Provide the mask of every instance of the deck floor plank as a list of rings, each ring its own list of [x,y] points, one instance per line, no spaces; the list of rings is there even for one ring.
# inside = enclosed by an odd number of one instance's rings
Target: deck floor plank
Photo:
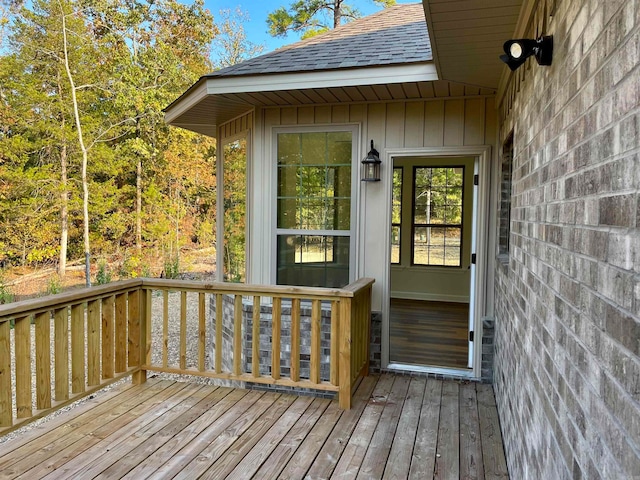
[[[483,459],[484,475],[486,480],[500,480],[509,478],[504,451],[500,427],[492,385],[481,384],[477,386],[477,403],[480,426]]]
[[[357,477],[358,479],[381,478],[384,472],[396,431],[410,383],[410,376],[399,376],[395,378],[392,389],[374,433],[371,439]],[[398,432],[400,436],[407,432]]]
[[[17,478],[21,477],[29,479],[38,478],[48,473],[59,465],[76,458],[89,448],[122,426],[138,420],[138,415],[150,405],[153,409],[187,387],[183,384],[174,385],[169,381],[147,390],[141,390],[134,396],[124,395],[123,400],[119,405],[111,405],[110,409],[97,409],[97,415],[81,415],[67,423],[56,426],[51,430],[14,451],[14,463],[4,462],[0,471],[0,478]]]
[[[138,464],[138,466],[125,475],[122,479],[141,480],[146,479],[153,475],[164,462],[189,441],[204,430],[249,392],[247,390],[237,389],[228,389],[224,387],[218,389],[220,396],[220,400],[197,419],[191,423],[179,433],[169,440],[152,454],[143,461]],[[230,393],[225,394],[230,390]]]
[[[301,478],[328,478],[341,454],[355,427],[367,401],[375,383],[368,390],[363,380],[362,387],[356,394],[356,399],[363,403],[355,403],[350,411],[342,411],[336,402],[331,403],[321,418],[309,433],[307,437],[283,470],[278,478],[285,480]],[[368,394],[362,394],[366,389]]]
[[[455,382],[443,382],[442,394],[436,458],[436,465],[434,473],[434,479],[441,480],[459,480],[459,384]]]
[[[196,478],[261,479],[327,479],[331,478],[402,479],[509,479],[493,391],[489,385],[386,373],[364,378],[354,395],[352,410],[344,411],[333,400],[154,379],[141,386],[119,386],[116,391],[98,395],[79,408],[65,412],[25,434],[0,446],[0,478],[49,479],[188,479]]]
[[[422,403],[424,398],[425,389],[427,381],[426,377],[414,377],[411,380],[397,429],[398,433],[392,440],[393,441],[388,461],[384,470],[383,479],[397,479],[399,480],[408,478],[412,455],[418,428]]]
[[[482,455],[482,450],[480,440],[480,425],[478,415],[478,409],[475,383],[468,383],[460,385],[460,393],[459,397],[460,409],[460,478],[467,480],[484,480],[484,473]]]
[[[440,412],[442,389],[442,381],[430,378],[427,381],[419,422],[417,435],[413,450],[409,474],[409,478],[415,480],[428,478],[432,477],[435,469],[435,461],[436,457]]]
[[[333,475],[334,478],[355,478],[357,475],[383,411],[390,396],[394,381],[394,375],[383,374],[377,384],[370,401],[366,407],[337,465]]]
[[[255,478],[262,479],[274,479],[281,478],[281,472],[310,433],[323,414],[327,409],[330,404],[330,400],[317,398],[298,420],[269,456],[268,460],[263,463],[255,474]]]
[[[68,479],[76,479],[82,477],[93,478],[125,455],[142,442],[149,435],[162,428],[173,419],[174,415],[181,414],[182,408],[178,408],[186,402],[194,402],[196,393],[203,387],[196,385],[190,385],[180,390],[173,396],[161,403],[157,408],[154,402],[162,399],[156,398],[153,402],[142,404],[136,418],[131,422],[121,427],[90,448],[86,450],[46,476],[47,480]]]

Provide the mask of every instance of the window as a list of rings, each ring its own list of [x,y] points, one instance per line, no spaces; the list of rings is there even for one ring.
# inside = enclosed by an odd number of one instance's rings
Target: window
[[[246,244],[245,240],[246,222],[246,189],[247,143],[246,137],[223,145],[224,167],[223,179],[224,211],[224,218],[223,222],[224,232],[223,277],[225,281],[232,282],[244,283],[246,279]]]
[[[414,167],[413,184],[413,201],[412,228],[413,232],[412,257],[412,265],[443,266],[461,267],[462,254],[462,224],[464,167]]]
[[[401,227],[402,205],[402,179],[403,171],[402,167],[394,167],[393,172],[392,201],[391,252],[391,264],[400,264],[400,239]]]
[[[276,137],[277,173],[277,270],[276,279],[278,284],[312,286],[342,287],[349,283],[351,228],[351,205],[353,142],[353,131],[345,131],[278,133]]]
[[[511,133],[504,144],[502,151],[501,176],[500,181],[500,201],[498,247],[499,245],[499,255],[508,255],[509,251],[509,247],[511,207],[512,179],[513,155],[513,133]]]

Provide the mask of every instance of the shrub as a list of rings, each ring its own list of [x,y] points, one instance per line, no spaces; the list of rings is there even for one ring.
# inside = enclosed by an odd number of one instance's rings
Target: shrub
[[[178,278],[180,271],[180,267],[179,256],[175,255],[174,257],[166,257],[164,262],[164,266],[163,270],[164,274],[164,278],[171,279]]]
[[[60,293],[62,290],[62,284],[59,277],[55,275],[51,277],[50,278],[47,285],[46,294],[51,295]]]
[[[96,283],[99,285],[109,284],[112,280],[111,274],[105,260],[101,260],[98,265],[98,270],[96,276]]]

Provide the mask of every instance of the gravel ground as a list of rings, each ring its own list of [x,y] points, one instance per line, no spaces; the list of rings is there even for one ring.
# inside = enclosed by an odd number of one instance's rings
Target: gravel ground
[[[98,398],[117,388],[127,384],[132,380],[128,377],[105,387],[89,396],[79,400],[41,419],[35,421],[15,431],[0,437],[0,445],[18,437],[22,434],[35,428],[68,411],[93,399]],[[190,292],[187,296],[187,366],[197,367],[198,361],[198,295]],[[180,293],[174,292],[169,294],[169,324],[168,347],[168,364],[177,366],[179,362],[180,314]],[[162,365],[162,345],[163,339],[162,326],[163,297],[161,292],[154,292],[152,303],[152,364]],[[179,381],[187,381],[200,384],[220,384],[225,382],[208,378],[185,375],[159,374],[150,371],[148,377],[154,376]],[[32,324],[31,328],[32,354],[32,378],[33,400],[35,406],[35,386],[36,382],[35,365],[35,328]],[[51,350],[53,359],[54,339],[53,320],[51,326]],[[14,331],[11,330],[11,354],[14,359]],[[208,369],[212,366],[208,350],[205,361]],[[15,365],[12,365],[12,382],[15,387]],[[208,311],[208,297],[204,308]],[[14,390],[14,415],[15,413],[15,388]],[[52,393],[54,388],[52,380]]]

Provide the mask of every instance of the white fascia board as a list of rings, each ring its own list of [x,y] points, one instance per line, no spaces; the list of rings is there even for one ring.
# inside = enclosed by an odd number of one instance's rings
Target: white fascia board
[[[186,96],[171,106],[165,113],[165,122],[171,125],[174,120],[186,112],[192,107],[207,97],[207,90],[206,82],[202,82],[202,84],[197,86],[195,89]]]
[[[310,72],[302,72],[278,74],[263,74],[248,76],[239,76],[215,78],[209,78],[206,82],[206,89],[208,95],[307,89],[385,84],[432,81],[439,80],[434,63],[424,63],[422,64],[378,67]]]

